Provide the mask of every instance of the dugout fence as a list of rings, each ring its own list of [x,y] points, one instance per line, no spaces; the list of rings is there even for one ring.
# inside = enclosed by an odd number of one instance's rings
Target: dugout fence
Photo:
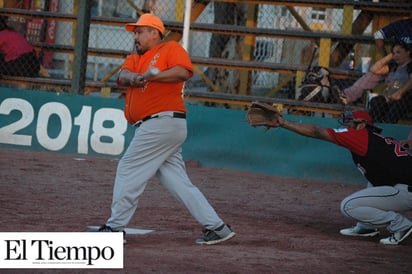
[[[192,2],[190,33],[188,50],[195,66],[195,75],[185,86],[185,96],[193,101],[228,107],[243,107],[253,99],[281,104],[288,109],[334,114],[342,112],[343,106],[335,102],[322,103],[316,102],[303,102],[298,100],[298,91],[315,51],[313,64],[329,68],[332,83],[344,87],[349,85],[362,75],[361,64],[362,57],[369,56],[373,62],[380,57],[375,48],[372,34],[378,29],[396,20],[410,16],[412,5],[409,1],[339,1],[335,0],[265,1],[205,1],[196,0]],[[185,0],[168,1],[164,0],[148,1],[140,0],[85,1],[69,0],[45,0],[41,1],[1,1],[0,15],[8,17],[10,23],[23,34],[35,47],[42,64],[41,74],[37,78],[5,77],[0,81],[4,85],[13,85],[24,88],[118,97],[125,91],[114,84],[116,74],[125,56],[133,50],[131,34],[124,31],[123,24],[136,21],[139,15],[146,12],[155,13],[163,20],[168,31],[165,39],[182,40]],[[364,107],[364,98],[349,107]]]

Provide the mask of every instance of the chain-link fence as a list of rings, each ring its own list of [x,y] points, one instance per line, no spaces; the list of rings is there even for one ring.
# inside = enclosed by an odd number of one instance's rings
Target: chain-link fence
[[[192,21],[188,49],[195,66],[195,75],[186,85],[186,89],[201,91],[313,101],[334,104],[341,104],[336,91],[330,87],[335,86],[344,91],[368,71],[368,67],[382,57],[377,51],[373,35],[379,29],[397,20],[410,17],[412,10],[412,4],[407,1],[311,1],[282,2],[272,1],[206,1],[195,0],[192,4]],[[152,12],[161,18],[169,30],[181,38],[184,16],[185,0],[92,0],[91,5],[91,22],[88,40],[89,52],[87,59],[86,77],[88,81],[114,83],[117,71],[127,53],[133,50],[133,36],[124,30],[124,23],[136,21],[141,13]],[[75,37],[78,9],[78,0],[24,0],[18,1],[0,1],[3,6],[1,15],[7,16],[8,24],[22,34],[34,47],[41,64],[39,76],[54,79],[71,79],[73,71],[73,50],[76,45]],[[384,94],[384,76],[377,87],[366,87],[350,105],[368,106],[369,93]],[[402,118],[409,116],[412,102],[407,101],[402,108]],[[391,52],[390,44],[386,43],[386,50]],[[15,10],[24,10],[30,13],[22,13]],[[323,67],[327,70],[320,70],[316,67]]]

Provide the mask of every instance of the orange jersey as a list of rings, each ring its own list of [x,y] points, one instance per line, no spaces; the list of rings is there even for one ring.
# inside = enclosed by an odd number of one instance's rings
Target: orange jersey
[[[151,82],[149,81],[145,87],[127,87],[124,112],[126,118],[129,123],[133,124],[149,115],[165,111],[186,112],[183,97],[183,82],[163,83],[165,82]],[[176,66],[180,66],[185,68],[190,71],[190,77],[193,77],[193,66],[189,56],[183,47],[175,41],[170,41],[158,45],[142,55],[134,54],[127,56],[121,68],[131,72],[143,74],[150,68],[154,67],[162,71],[169,69]]]

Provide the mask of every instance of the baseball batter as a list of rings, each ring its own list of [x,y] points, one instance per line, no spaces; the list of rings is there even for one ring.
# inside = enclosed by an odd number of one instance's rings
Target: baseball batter
[[[134,40],[137,52],[127,57],[119,73],[118,83],[127,87],[124,111],[127,121],[136,128],[135,134],[118,165],[114,186],[111,214],[106,223],[98,230],[104,232],[123,231],[135,213],[140,196],[143,192],[149,179],[155,175],[159,178],[160,182],[174,197],[185,205],[192,215],[204,228],[205,235],[195,241],[199,244],[216,244],[232,238],[235,234],[229,225],[225,224],[198,188],[194,186],[188,177],[182,157],[182,145],[187,136],[186,113],[182,92],[184,81],[193,76],[193,68],[187,52],[175,41],[164,42],[163,37],[165,30],[163,23],[158,17],[152,14],[143,14],[136,23],[125,24],[126,31],[134,32]],[[152,68],[158,69],[159,73],[144,74]]]
[[[378,228],[385,228],[392,234],[379,242],[386,245],[395,245],[400,243],[412,233],[412,221],[398,212],[412,210],[412,154],[395,139],[382,136],[379,129],[374,126],[371,116],[367,112],[359,110],[343,113],[343,123],[347,128],[323,128],[319,126],[288,121],[282,117],[276,108],[257,103],[251,105],[248,111],[248,122],[253,126],[281,127],[305,136],[316,138],[334,143],[347,149],[351,152],[354,163],[370,183],[368,188],[356,192],[344,199],[341,203],[341,212],[359,223],[354,227],[340,230],[341,234],[351,236],[376,236],[379,232]]]

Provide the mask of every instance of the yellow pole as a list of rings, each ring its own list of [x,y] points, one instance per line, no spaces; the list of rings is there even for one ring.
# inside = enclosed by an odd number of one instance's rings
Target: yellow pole
[[[331,39],[329,38],[321,38],[320,41],[319,66],[328,67],[329,67],[330,62],[331,46]]]
[[[295,99],[296,99],[300,96],[299,91],[299,87],[300,87],[302,82],[305,75],[305,72],[303,71],[296,71],[296,75],[295,92]]]
[[[184,20],[184,0],[176,0],[175,9],[175,17],[176,21],[181,22],[185,21]]]
[[[253,57],[253,52],[254,46],[256,39],[256,37],[252,35],[246,35],[244,39],[244,43],[242,56],[242,60],[250,61]],[[239,93],[245,95],[250,93],[251,77],[251,72],[246,70],[240,71],[240,76]],[[253,4],[249,4],[248,6],[246,27],[257,27],[257,5]]]
[[[353,15],[354,7],[351,5],[344,5],[343,12],[342,32],[342,33],[347,34],[351,34],[352,32],[352,27]]]

